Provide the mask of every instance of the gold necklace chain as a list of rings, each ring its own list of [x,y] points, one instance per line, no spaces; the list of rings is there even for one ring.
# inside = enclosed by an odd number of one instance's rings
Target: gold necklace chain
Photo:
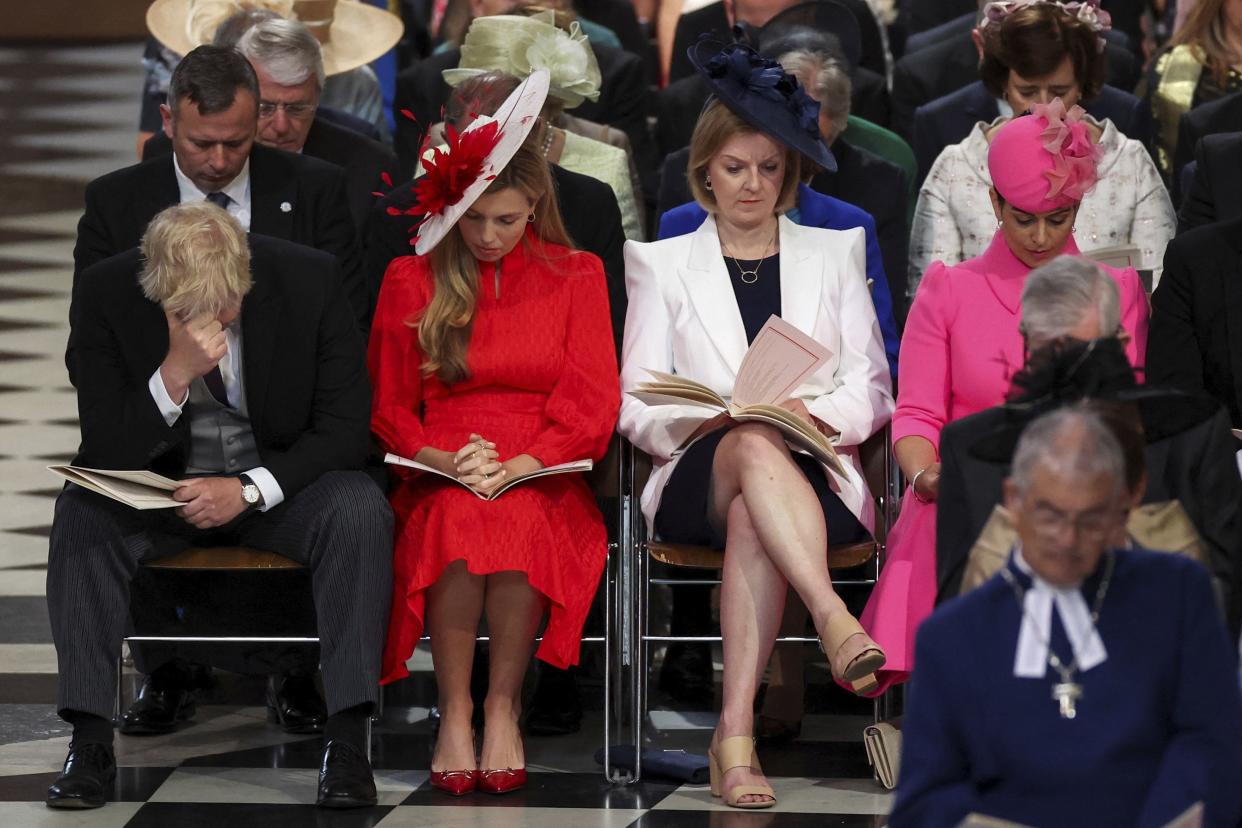
[[[751,285],[755,284],[758,280],[759,272],[766,258],[767,250],[774,245],[779,227],[774,230],[772,237],[761,253],[755,268],[751,270],[747,270],[741,267],[740,263],[736,257],[729,253],[727,249],[723,252],[733,261],[739,272],[739,277],[744,284]],[[722,242],[722,246],[726,248],[729,246]],[[749,274],[750,278],[746,278]]]

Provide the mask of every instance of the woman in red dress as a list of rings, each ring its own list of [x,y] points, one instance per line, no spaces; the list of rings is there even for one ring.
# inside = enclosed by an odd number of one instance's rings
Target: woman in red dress
[[[505,141],[520,143],[530,128],[505,103],[495,118],[507,134],[479,165],[464,195],[452,191],[479,145],[468,128],[428,165],[429,184],[419,189],[420,205],[431,206],[433,219],[422,226],[416,255],[393,260],[383,280],[370,343],[369,368],[374,385],[372,429],[383,448],[456,477],[460,484],[429,473],[405,473],[390,497],[398,523],[394,565],[394,595],[384,661],[383,682],[399,680],[425,626],[430,636],[439,694],[440,728],[431,764],[433,785],[456,795],[477,788],[500,794],[525,782],[524,758],[518,722],[521,685],[544,610],[549,618],[536,656],[561,669],[577,662],[583,624],[608,554],[605,528],[591,493],[579,474],[560,474],[525,481],[491,501],[480,498],[508,479],[536,468],[604,455],[615,423],[620,398],[604,274],[598,257],[572,249],[560,217],[547,164],[532,148],[503,151]],[[470,680],[476,633],[484,616],[490,637],[490,670],[480,762],[475,757]],[[509,100],[530,93],[526,81]]]

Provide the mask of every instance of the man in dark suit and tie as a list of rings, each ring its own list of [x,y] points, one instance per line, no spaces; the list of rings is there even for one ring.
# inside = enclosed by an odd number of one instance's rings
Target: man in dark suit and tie
[[[341,263],[345,292],[361,330],[369,326],[369,306],[360,271],[361,262],[349,209],[345,178],[339,167],[315,159],[256,145],[260,94],[256,75],[244,56],[230,48],[205,45],[192,50],[177,66],[170,81],[169,102],[162,109],[165,131],[171,140],[173,153],[107,174],[88,185],[74,253],[74,296],[83,271],[90,265],[135,246],[153,215],[174,204],[211,198],[237,218],[247,230],[311,246],[335,255]]]
[[[85,213],[79,223],[75,255],[74,308],[89,265],[135,247],[152,216],[172,204],[209,200],[227,210],[249,230],[313,247],[335,255],[342,266],[343,287],[360,330],[368,328],[371,303],[363,282],[354,226],[348,212],[345,181],[340,168],[319,160],[262,146],[254,141],[259,122],[260,95],[256,75],[244,56],[229,47],[203,46],[191,51],[176,68],[170,83],[170,101],[162,110],[173,153],[106,175],[87,186]],[[149,677],[121,724],[123,731],[133,733],[164,732],[174,727],[187,698],[186,677],[171,669]],[[279,719],[294,732],[317,731],[322,725],[324,712],[311,675],[277,680],[268,695]],[[76,382],[76,332],[71,333],[67,362],[71,379]]]
[[[362,338],[342,293],[338,264],[331,255],[285,241],[246,233],[237,220],[215,205],[198,201],[169,207],[153,219],[138,248],[107,258],[82,273],[72,314],[76,344],[72,353],[83,439],[75,463],[105,469],[148,469],[183,481],[171,496],[181,507],[140,511],[71,484],[59,496],[49,543],[48,603],[59,666],[57,710],[75,729],[63,772],[46,794],[50,808],[86,808],[104,805],[115,773],[111,721],[121,640],[129,617],[130,583],[141,561],[172,555],[190,546],[242,544],[282,555],[306,565],[312,577],[328,711],[317,802],[326,808],[375,805],[376,795],[367,755],[367,721],[377,700],[380,660],[391,590],[392,515],[383,493],[361,469],[369,446],[369,391]]]
[[[396,176],[398,167],[396,155],[384,145],[320,116],[319,107],[325,76],[320,44],[306,26],[299,21],[274,18],[255,23],[239,40],[236,47],[249,61],[258,77],[260,98],[257,142],[265,146],[326,161],[344,169],[348,207],[359,232],[375,199],[374,192],[387,189],[383,176]],[[144,160],[173,152],[172,143],[168,135],[161,131],[147,141],[143,150]]]

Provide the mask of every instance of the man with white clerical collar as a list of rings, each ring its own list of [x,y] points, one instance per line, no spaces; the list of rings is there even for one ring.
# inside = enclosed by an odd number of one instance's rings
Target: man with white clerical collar
[[[1123,454],[1115,436],[1096,412],[1078,406],[1058,410],[1032,422],[1019,441],[1004,498],[1020,537],[1005,568],[973,592],[943,605],[920,628],[903,739],[901,777],[889,826],[956,826],[973,813],[1033,825],[1163,825],[1202,802],[1204,825],[1237,825],[1242,817],[1242,706],[1235,658],[1204,567],[1186,557],[1124,547],[1126,508]]]

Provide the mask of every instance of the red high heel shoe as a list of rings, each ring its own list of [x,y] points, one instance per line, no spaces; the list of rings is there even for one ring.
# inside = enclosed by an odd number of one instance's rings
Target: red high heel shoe
[[[527,773],[525,768],[515,769],[495,769],[483,770],[479,772],[478,789],[484,792],[492,794],[505,794],[522,788],[527,783]]]
[[[432,771],[430,775],[430,782],[433,788],[436,788],[454,796],[462,796],[475,790],[479,785],[479,770],[453,770],[451,771]]]

